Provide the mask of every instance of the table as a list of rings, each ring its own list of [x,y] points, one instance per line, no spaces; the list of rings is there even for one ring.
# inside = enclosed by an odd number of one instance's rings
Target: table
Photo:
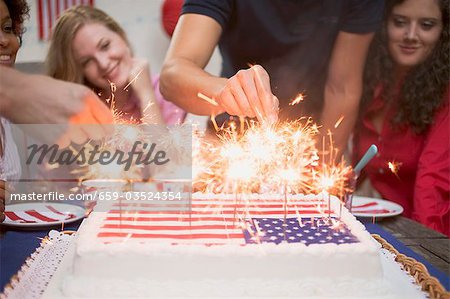
[[[417,222],[402,216],[388,218],[382,219],[376,222],[380,226],[413,251],[420,255],[432,265],[439,270],[450,276],[450,239],[445,235],[428,228]]]
[[[5,226],[0,226],[0,294],[3,290],[5,285],[10,282],[11,277],[16,274],[25,261],[40,245],[41,239],[48,235],[48,232],[52,229],[61,230],[61,225],[56,226],[43,230],[38,230],[34,231],[30,230],[17,230],[11,229]],[[77,230],[82,220],[79,220],[73,223],[65,225],[64,230]]]
[[[382,229],[393,235],[396,239],[421,256],[434,267],[450,277],[450,240],[444,235],[434,231],[416,222],[401,216],[382,219],[376,221],[376,227],[378,230]],[[4,285],[9,282],[11,276],[15,274],[25,260],[39,245],[40,240],[37,238],[46,236],[49,230],[41,231],[14,231],[0,226],[0,293],[3,289]],[[373,219],[360,219],[369,229],[375,227],[371,223]],[[75,230],[79,227],[80,221],[69,225],[64,229]],[[11,240],[11,234],[18,241],[17,244],[4,244],[5,239]],[[3,268],[9,268],[2,270],[2,264],[7,260],[7,264]],[[56,227],[53,229],[60,229],[60,227]]]

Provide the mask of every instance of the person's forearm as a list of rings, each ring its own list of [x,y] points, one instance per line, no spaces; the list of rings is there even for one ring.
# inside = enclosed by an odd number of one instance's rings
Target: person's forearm
[[[339,32],[335,44],[330,62],[324,94],[324,106],[321,119],[323,127],[322,132],[326,135],[328,130],[332,131],[334,144],[341,154],[345,151],[348,139],[353,129],[358,116],[360,99],[362,92],[362,82],[364,63],[373,33],[361,34],[356,34],[345,32]]]
[[[214,98],[215,95],[219,94],[226,83],[227,79],[213,76],[186,59],[179,58],[167,61],[163,68],[160,79],[160,90],[165,99],[171,101],[183,109],[194,114],[207,115],[223,112],[219,108],[198,97],[199,92],[208,97]]]
[[[19,72],[13,69],[8,67],[0,66],[0,116],[7,118],[11,118],[12,111],[13,107],[13,101],[19,101],[23,98],[19,92],[24,90],[24,83],[27,79],[26,80],[27,75]],[[13,97],[13,92],[17,96]]]
[[[322,134],[325,135],[330,131],[332,134],[333,146],[339,150],[339,156],[346,150],[348,140],[354,128],[357,119],[359,108],[359,104],[361,93],[361,89],[356,87],[352,90],[337,90],[329,86],[325,88],[325,100],[321,118],[322,130]]]

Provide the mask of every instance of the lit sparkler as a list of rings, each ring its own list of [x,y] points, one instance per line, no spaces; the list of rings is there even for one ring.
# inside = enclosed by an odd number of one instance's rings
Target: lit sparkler
[[[348,176],[353,170],[342,161],[336,164],[334,160],[336,151],[332,148],[318,151],[315,140],[319,132],[318,127],[310,118],[303,118],[296,121],[272,124],[241,120],[239,127],[232,120],[227,127],[219,127],[212,116],[213,123],[216,128],[219,142],[207,141],[202,134],[196,132],[193,136],[192,148],[193,170],[193,183],[195,189],[208,193],[224,193],[235,194],[235,205],[239,206],[237,201],[243,200],[244,214],[236,213],[235,218],[239,220],[240,225],[244,224],[250,210],[246,199],[246,194],[259,193],[284,194],[284,207],[286,216],[289,204],[288,200],[288,194],[296,194],[307,193],[335,195],[341,198],[348,190]],[[122,136],[127,136],[131,139],[145,138],[137,128],[128,129],[127,133],[121,132],[108,144],[120,144],[126,148],[129,141]],[[215,100],[199,92],[196,96],[212,105],[219,106]],[[300,94],[288,105],[292,106],[304,101],[304,94]],[[121,115],[115,110],[114,97],[112,94],[111,99],[111,106],[118,121]],[[339,126],[344,118],[342,117],[336,122],[335,127]],[[253,233],[257,240],[260,236],[258,230]],[[100,175],[100,170],[94,170],[93,175]],[[300,212],[295,211],[301,225]],[[262,115],[257,111],[258,120]],[[330,158],[325,162],[325,155]],[[332,210],[328,204],[328,211]],[[111,84],[112,91],[115,86]],[[322,161],[318,162],[321,155]]]
[[[305,96],[301,93],[297,95],[295,99],[294,99],[288,104],[291,106],[293,106],[299,104],[299,103],[304,101],[305,97]]]
[[[211,104],[215,106],[218,106],[218,104],[214,99],[207,96],[200,92],[196,94],[198,95],[197,96],[201,99],[202,99]]]
[[[249,193],[280,193],[280,187],[286,182],[286,188],[291,193],[319,193],[325,189],[332,194],[339,195],[345,191],[344,183],[346,179],[345,175],[349,172],[350,168],[345,166],[344,162],[338,164],[332,163],[318,163],[319,157],[315,142],[315,138],[318,133],[318,128],[309,117],[297,121],[268,126],[259,124],[251,121],[247,123],[247,129],[243,132],[237,130],[236,126],[232,122],[229,127],[221,129],[218,134],[221,143],[214,145],[210,143],[208,147],[197,148],[197,152],[194,158],[194,167],[201,164],[205,172],[194,178],[204,192],[233,192],[231,183],[245,176],[245,183],[239,186],[240,192]]]
[[[400,168],[402,165],[402,163],[394,160],[388,162],[388,166],[392,173],[398,178],[398,172]]]
[[[342,122],[344,120],[344,116],[341,116],[337,121],[334,126],[335,129],[339,127],[339,126]]]

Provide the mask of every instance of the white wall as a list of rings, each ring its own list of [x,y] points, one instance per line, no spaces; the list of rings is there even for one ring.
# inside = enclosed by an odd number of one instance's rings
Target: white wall
[[[170,41],[168,36],[163,30],[161,23],[161,10],[162,0],[95,0],[96,7],[103,10],[114,18],[124,29],[127,34],[136,56],[140,57],[144,57],[148,59],[153,73],[159,73]],[[31,9],[30,14],[30,18],[26,23],[26,32],[23,37],[23,45],[18,55],[17,62],[41,62],[45,60],[46,53],[48,46],[48,42],[38,40],[36,0],[28,0]],[[216,51],[210,63],[207,68],[208,71],[216,75],[220,70],[220,56]]]

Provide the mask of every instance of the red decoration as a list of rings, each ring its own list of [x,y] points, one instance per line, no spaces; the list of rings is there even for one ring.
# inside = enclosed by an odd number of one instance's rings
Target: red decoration
[[[184,0],[165,0],[162,6],[162,24],[165,31],[170,37],[172,36],[179,18],[183,4]]]
[[[47,40],[50,38],[52,29],[57,20],[62,13],[62,12],[71,7],[77,5],[87,5],[94,6],[94,0],[37,0],[37,24],[38,28],[39,40]]]

